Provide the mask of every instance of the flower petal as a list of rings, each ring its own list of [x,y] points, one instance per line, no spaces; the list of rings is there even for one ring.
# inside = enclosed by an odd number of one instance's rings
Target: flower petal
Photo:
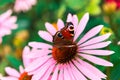
[[[69,13],[67,17],[67,22],[72,22],[72,14]]]
[[[93,37],[97,34],[99,33],[103,26],[104,25],[100,25],[98,26],[97,26],[92,29],[85,34],[78,43],[78,45],[79,45],[89,39]]]
[[[83,31],[84,30],[87,23],[89,19],[89,14],[87,12],[82,18],[79,23],[77,27],[75,32],[74,41],[76,40]]]
[[[28,45],[34,48],[42,48],[40,49],[46,48],[44,49],[52,48],[52,46],[48,44],[40,42],[29,42],[29,44]]]
[[[23,55],[22,55],[24,67],[27,67],[31,62],[29,58],[25,56],[29,55],[30,51],[30,49],[27,45],[23,50]]]
[[[104,66],[113,66],[113,64],[105,60],[94,56],[83,54],[79,54],[79,55],[88,60],[96,64]]]
[[[51,36],[48,32],[44,31],[39,31],[38,33],[40,37],[47,41],[52,42],[53,39],[52,34]]]
[[[76,65],[72,65],[74,64],[70,62],[69,64],[71,68],[71,73],[73,73],[73,74],[76,79],[77,80],[87,80],[85,76],[74,66]]]
[[[105,40],[108,38],[110,38],[108,37],[112,34],[109,33],[107,34],[93,38],[90,40],[89,40],[86,42],[80,45],[82,47],[88,45],[94,44]]]
[[[47,71],[44,75],[40,80],[49,80],[50,77],[52,72],[53,72],[53,70],[55,66],[56,65],[51,65]]]
[[[82,47],[80,45],[81,49],[80,47],[81,51],[83,49],[94,49],[103,48],[107,46],[112,42],[110,41],[105,41],[107,42],[102,42],[91,45]]]
[[[59,32],[64,26],[64,22],[60,19],[58,19],[57,24]]]
[[[61,66],[60,69],[58,80],[64,80],[64,76],[63,73],[64,69],[62,65],[59,66]]]
[[[43,56],[45,57],[38,58],[34,61],[28,66],[26,67],[25,71],[29,72],[34,70],[41,66],[43,64],[51,58],[48,56]]]
[[[78,25],[78,19],[77,15],[73,15],[73,20],[72,21],[74,25],[74,29],[76,32],[76,29]]]
[[[32,80],[39,80],[43,77],[41,76],[45,76],[44,75],[49,68],[53,65],[55,65],[53,61],[47,61],[44,65],[40,65],[42,66],[38,69],[38,72],[33,75]]]
[[[0,80],[18,80],[18,78],[9,76],[5,77],[2,77]]]
[[[47,22],[46,21],[45,26],[47,30],[47,31],[51,33],[51,35],[55,35],[55,34],[57,31],[52,24],[51,24]]]
[[[5,70],[8,75],[15,77],[19,77],[20,75],[20,73],[16,70],[15,69],[10,67],[6,67]]]
[[[104,78],[104,80],[107,76],[102,72],[90,64],[86,62],[81,60],[79,58],[76,60],[78,60],[80,64],[91,71],[91,73],[93,73],[100,78]]]
[[[84,53],[96,55],[104,55],[102,56],[110,55],[116,52],[112,51],[106,50],[81,50],[78,52],[82,53],[80,52]]]
[[[59,65],[56,65],[56,67],[53,73],[51,80],[57,80],[58,76],[59,69]],[[69,80],[69,79],[68,78],[68,80]]]
[[[82,65],[76,61],[73,61],[73,62],[76,66],[85,76],[91,80],[102,80],[94,74],[89,71],[90,70],[86,68]]]
[[[24,71],[23,67],[20,65],[19,68],[19,69],[21,75]]]

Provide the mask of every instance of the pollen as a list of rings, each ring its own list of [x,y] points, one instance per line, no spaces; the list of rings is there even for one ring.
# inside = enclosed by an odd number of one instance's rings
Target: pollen
[[[67,44],[62,43],[58,43],[60,44],[53,45],[52,54],[53,58],[58,62],[56,63],[66,63],[70,61],[75,58],[77,51],[77,45],[74,43],[70,44],[72,43],[65,43]]]
[[[29,75],[27,74],[29,73],[26,72],[22,73],[19,79],[20,80],[31,80],[32,76],[33,75]]]

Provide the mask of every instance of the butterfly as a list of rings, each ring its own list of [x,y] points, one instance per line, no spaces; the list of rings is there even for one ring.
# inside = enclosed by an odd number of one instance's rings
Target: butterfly
[[[67,22],[65,26],[66,27],[64,27],[59,31],[57,31],[55,35],[53,37],[53,43],[56,44],[65,43],[69,43],[70,41],[70,44],[73,40],[74,34],[74,26],[72,22]]]

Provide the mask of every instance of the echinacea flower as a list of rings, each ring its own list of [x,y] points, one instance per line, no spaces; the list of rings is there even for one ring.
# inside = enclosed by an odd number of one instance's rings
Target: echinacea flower
[[[32,6],[36,4],[37,0],[17,0],[15,1],[14,10],[15,12],[19,12],[23,11],[24,12],[29,10],[29,8],[30,10]]]
[[[28,74],[21,65],[19,68],[19,71],[21,72],[19,72],[13,68],[9,67],[6,67],[5,70],[8,75],[9,76],[4,76],[0,78],[0,80],[31,80],[32,75],[28,75]],[[26,56],[30,54],[30,49],[28,47],[24,47],[26,48],[23,50],[23,63],[25,68],[32,62],[32,58]],[[33,51],[32,50],[32,52],[33,52]]]
[[[11,16],[12,12],[12,10],[9,10],[4,13],[0,15],[0,44],[2,41],[2,37],[6,35],[10,34],[12,29],[16,29],[17,27],[16,20],[17,22],[17,17],[15,16]]]
[[[62,29],[63,31],[65,25],[61,19],[58,20],[57,25],[57,29],[51,24],[47,22],[45,25],[47,30],[48,31],[39,31],[39,36],[43,38],[45,40],[51,43],[51,44],[44,43],[40,42],[30,42],[29,45],[35,51],[34,54],[30,54],[31,57],[35,58],[30,65],[26,67],[25,71],[27,71],[29,75],[33,75],[31,80],[88,80],[86,79],[95,80],[101,80],[106,78],[107,76],[88,62],[88,61],[102,66],[113,66],[113,64],[105,60],[98,57],[99,56],[106,56],[111,54],[115,52],[112,51],[100,49],[107,46],[112,42],[108,41],[104,41],[111,35],[109,33],[104,35],[99,36],[95,36],[99,33],[103,26],[101,25],[95,27],[89,31],[80,39],[79,39],[81,35],[84,30],[87,23],[89,19],[89,15],[87,12],[82,18],[78,24],[78,19],[76,15],[74,15],[68,14],[67,21],[68,22],[74,26],[74,32],[73,41],[69,41],[69,39],[65,40],[64,39],[66,36],[68,39],[68,35],[69,35],[66,31],[68,30],[65,30],[65,36],[61,36],[64,34],[59,34]],[[55,41],[58,43],[54,44],[54,39],[58,39]],[[71,30],[69,31],[73,31],[73,27],[70,27]],[[56,34],[58,38],[59,36],[59,39],[56,38]],[[63,42],[62,40],[63,38]]]

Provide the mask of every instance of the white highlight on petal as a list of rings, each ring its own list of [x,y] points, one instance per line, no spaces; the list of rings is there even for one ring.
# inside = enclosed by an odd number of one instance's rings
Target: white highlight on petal
[[[104,59],[93,56],[84,54],[79,54],[79,55],[88,60],[92,62],[93,63],[104,66],[113,66],[113,64],[112,63],[105,60]]]
[[[18,77],[20,76],[20,73],[16,70],[10,67],[6,67],[5,70],[7,74],[11,76]]]
[[[110,41],[105,41],[107,42],[102,42],[91,45],[79,48],[82,50],[83,49],[92,49],[103,48],[107,46],[112,42]]]
[[[70,12],[67,17],[67,22],[72,22],[72,14]]]
[[[87,23],[89,19],[89,14],[87,12],[81,19],[77,27],[75,32],[74,41],[76,40],[83,31],[84,30]]]
[[[38,33],[40,37],[47,41],[52,42],[53,38],[52,35],[49,35],[51,34],[45,31],[39,31]]]
[[[57,24],[59,32],[64,26],[65,26],[63,21],[60,19],[58,19]]]
[[[51,33],[51,35],[55,35],[55,34],[57,31],[53,25],[47,22],[46,21],[45,26],[47,30],[47,31]]]
[[[28,45],[34,48],[40,48],[45,49],[52,48],[52,46],[48,44],[40,42],[29,42],[29,44]]]
[[[18,80],[18,78],[9,76],[5,76],[7,77],[2,77],[0,80]]]
[[[105,56],[110,55],[116,52],[113,51],[105,50],[80,50],[78,51],[80,55],[82,53],[80,52],[88,54],[97,55]]]
[[[98,36],[89,40],[86,42],[80,45],[81,47],[93,44],[104,41],[104,40],[108,39],[111,34],[110,33],[100,36]]]
[[[100,32],[103,26],[104,25],[101,25],[97,26],[93,28],[84,35],[78,43],[78,45],[79,45],[89,39],[93,37]]]

